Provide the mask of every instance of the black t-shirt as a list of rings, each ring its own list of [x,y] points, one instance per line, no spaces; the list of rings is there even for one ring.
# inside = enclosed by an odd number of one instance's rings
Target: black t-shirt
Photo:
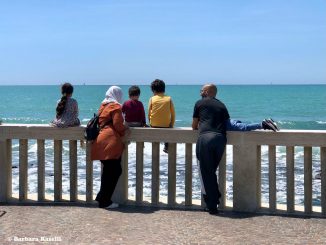
[[[193,118],[199,118],[199,133],[208,132],[206,131],[221,133],[226,135],[226,120],[230,118],[228,111],[226,107],[222,102],[215,98],[210,98],[206,97],[196,102],[194,109]]]

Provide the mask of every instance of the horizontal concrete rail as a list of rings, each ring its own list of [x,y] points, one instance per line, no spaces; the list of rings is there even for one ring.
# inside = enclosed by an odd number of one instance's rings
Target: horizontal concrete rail
[[[233,145],[242,145],[243,143],[259,145],[305,146],[309,146],[326,147],[326,141],[325,139],[326,131],[320,130],[283,130],[276,133],[269,131],[259,131],[243,132],[228,132],[228,144]],[[5,124],[0,126],[1,131],[0,139],[42,139],[65,140],[83,140],[84,127],[58,128],[48,126],[50,125],[30,124]],[[127,138],[127,140],[150,142],[161,142],[168,141],[172,143],[195,143],[197,138],[197,132],[187,128],[157,129],[159,128],[131,128],[131,133]]]
[[[299,146],[304,147],[304,200],[303,213],[310,215],[314,213],[312,205],[312,147],[320,147],[320,163],[322,171],[321,178],[321,204],[319,208],[321,216],[326,214],[326,131],[316,130],[283,130],[277,133],[269,131],[235,132],[228,132],[228,145],[233,145],[233,205],[231,205],[234,210],[254,212],[261,210],[261,146],[266,144],[269,148],[268,152],[269,172],[269,203],[266,209],[272,212],[278,211],[277,198],[276,169],[278,165],[276,153],[276,146],[286,146],[286,174],[287,192],[285,209],[289,212],[299,211],[295,205],[295,192],[294,188],[295,172],[295,147]],[[76,127],[63,129],[44,125],[4,124],[0,126],[0,202],[4,203],[13,201],[11,186],[12,186],[12,140],[19,139],[19,202],[25,202],[29,200],[27,191],[28,183],[28,140],[37,140],[38,184],[38,201],[45,201],[46,195],[44,185],[44,155],[45,149],[44,144],[45,140],[53,140],[54,144],[53,155],[54,177],[54,201],[62,201],[62,140],[69,140],[70,182],[70,201],[79,201],[77,186],[77,141],[83,140],[84,127]],[[185,197],[184,205],[192,207],[195,203],[192,199],[192,168],[193,164],[192,157],[192,144],[196,143],[198,133],[188,128],[159,129],[154,128],[131,128],[130,133],[125,137],[126,141],[136,142],[136,184],[135,205],[143,205],[146,200],[143,200],[143,179],[144,157],[143,146],[146,141],[152,143],[152,187],[150,203],[158,206],[163,200],[159,192],[160,172],[159,168],[160,162],[160,142],[171,142],[168,158],[168,181],[166,202],[168,206],[173,207],[178,206],[176,198],[176,164],[185,164]],[[122,162],[123,172],[114,195],[115,200],[121,203],[130,201],[128,194],[128,146],[124,152]],[[90,158],[91,143],[86,145],[86,202],[93,203],[93,164]],[[226,159],[225,155],[220,164],[219,173],[219,182],[222,193],[221,208],[227,207],[225,196],[226,184]],[[177,153],[176,148],[177,144],[185,144],[184,163],[177,162]]]

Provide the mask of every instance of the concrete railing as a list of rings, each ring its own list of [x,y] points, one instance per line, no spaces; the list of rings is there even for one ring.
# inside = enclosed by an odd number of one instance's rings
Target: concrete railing
[[[233,157],[231,161],[233,165],[233,204],[226,203],[226,164],[227,154],[223,157],[219,169],[219,184],[222,195],[220,207],[225,208],[231,207],[235,211],[258,212],[262,210],[269,212],[283,211],[288,213],[297,212],[307,215],[326,215],[326,131],[283,130],[276,133],[268,131],[236,132],[228,132],[228,145],[233,145]],[[37,184],[37,202],[46,202],[45,183],[45,140],[53,140],[54,195],[53,200],[57,202],[63,201],[62,188],[62,150],[63,140],[69,140],[70,195],[67,200],[73,202],[80,201],[78,194],[77,181],[77,141],[83,140],[84,127],[76,127],[64,129],[56,128],[45,125],[33,125],[5,124],[0,126],[0,203],[18,202],[22,203],[29,202],[28,189],[28,140],[37,140]],[[159,129],[147,128],[132,128],[125,140],[136,142],[136,178],[135,205],[144,205],[148,203],[155,206],[160,205],[164,202],[170,207],[180,206],[176,197],[177,151],[176,144],[185,144],[184,162],[177,164],[184,164],[185,172],[183,205],[190,207],[198,207],[198,203],[192,199],[193,157],[193,146],[197,138],[197,132],[187,128]],[[286,205],[277,205],[277,181],[276,171],[277,161],[276,146],[284,146],[286,155]],[[302,207],[295,206],[295,150],[297,146],[304,147],[304,203]],[[312,194],[312,150],[313,146],[320,149],[321,185],[321,198],[320,205],[313,209]],[[122,159],[122,167],[123,171],[114,195],[115,202],[124,203],[133,203],[128,195],[128,146],[124,152]],[[144,141],[152,144],[151,196],[150,200],[143,200]],[[261,203],[261,146],[268,146],[269,178],[269,204],[265,205]],[[168,165],[168,181],[167,200],[160,195],[160,142],[169,142]],[[19,195],[16,200],[12,195],[12,140],[19,140]],[[93,164],[90,158],[90,143],[85,146],[86,180],[86,203],[93,203]]]

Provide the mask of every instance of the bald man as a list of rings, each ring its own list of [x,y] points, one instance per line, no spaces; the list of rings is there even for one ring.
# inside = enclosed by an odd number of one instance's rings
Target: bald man
[[[217,207],[219,203],[220,194],[217,181],[216,171],[225,149],[226,143],[226,121],[230,118],[226,106],[216,98],[217,92],[217,87],[213,84],[207,84],[202,87],[201,92],[202,99],[196,102],[194,109],[192,127],[195,130],[199,129],[199,136],[196,145],[196,155],[199,162],[202,186],[202,191],[207,208],[210,214],[214,215],[218,213]]]

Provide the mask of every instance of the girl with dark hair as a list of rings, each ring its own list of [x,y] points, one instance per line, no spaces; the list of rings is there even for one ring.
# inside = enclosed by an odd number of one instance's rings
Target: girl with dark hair
[[[76,100],[72,98],[73,90],[73,86],[69,83],[64,83],[61,87],[61,92],[62,96],[60,100],[57,102],[56,113],[56,117],[51,123],[51,125],[58,127],[64,128],[67,127],[78,126],[80,125],[80,121],[78,118],[78,104]]]

